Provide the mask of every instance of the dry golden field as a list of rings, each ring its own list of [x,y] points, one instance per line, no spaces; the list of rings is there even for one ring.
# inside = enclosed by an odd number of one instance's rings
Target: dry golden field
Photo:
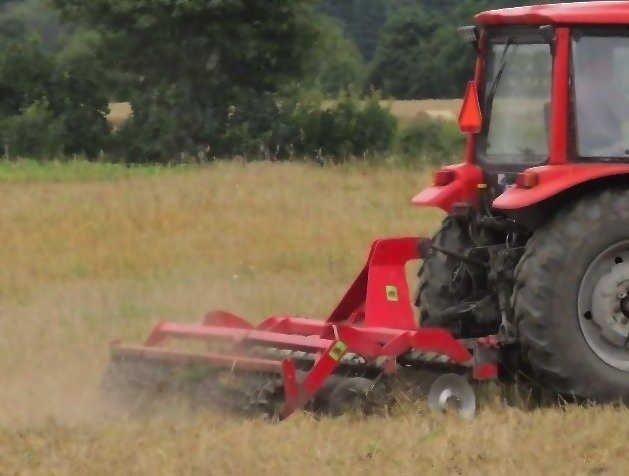
[[[0,336],[0,469],[2,474],[204,474],[216,475],[341,474],[625,474],[629,463],[629,411],[607,408],[524,411],[495,404],[484,407],[473,422],[430,415],[420,402],[410,402],[386,417],[358,419],[350,416],[319,421],[301,413],[280,424],[239,420],[213,413],[190,415],[177,408],[143,420],[103,417],[96,388],[107,363],[107,343],[118,336],[129,342],[143,338],[156,320],[196,321],[210,308],[225,308],[257,321],[268,314],[291,312],[321,317],[331,309],[361,267],[373,237],[432,232],[438,224],[441,213],[410,208],[407,201],[427,183],[427,177],[401,171],[350,166],[324,168],[300,164],[222,164],[149,174],[69,174],[65,180],[57,168],[52,181],[16,169],[0,175],[0,310],[2,329]]]
[[[454,121],[458,116],[462,101],[459,99],[439,99],[437,100],[416,100],[394,101],[381,101],[381,105],[390,109],[391,113],[398,118],[401,124],[406,124],[411,123],[426,113],[436,119],[440,119],[448,121]],[[129,103],[111,103],[108,118],[109,122],[115,127],[119,127],[129,116],[133,112]]]

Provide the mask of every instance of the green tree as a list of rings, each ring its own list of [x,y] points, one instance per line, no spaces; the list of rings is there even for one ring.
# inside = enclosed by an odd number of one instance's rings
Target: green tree
[[[395,0],[395,4],[387,23],[381,32],[377,51],[371,66],[367,86],[381,90],[385,96],[401,99],[459,98],[464,91],[466,82],[472,77],[474,66],[474,53],[470,46],[460,41],[456,31],[457,26],[471,24],[476,14],[485,10],[524,4],[513,0],[442,0],[421,1],[415,0]]]
[[[311,0],[52,0],[66,18],[88,24],[98,32],[101,38],[99,53],[110,67],[127,79],[134,113],[119,135],[121,145],[131,141],[127,154],[135,161],[150,160],[169,161],[181,153],[194,154],[206,152],[213,155],[227,154],[226,141],[232,109],[238,111],[268,108],[269,100],[257,101],[261,97],[279,93],[303,78],[317,34]],[[264,117],[255,111],[254,117]]]
[[[105,147],[109,130],[105,115],[108,108],[107,96],[101,86],[99,71],[92,60],[91,51],[86,45],[84,50],[65,51],[56,55],[46,51],[40,38],[34,36],[12,41],[5,38],[0,49],[0,138],[5,154],[12,156],[28,156],[40,158],[78,154],[94,157]]]
[[[58,12],[50,5],[49,0],[20,0],[11,2],[2,8],[0,4],[0,34],[11,40],[18,40],[34,35],[42,39],[42,47],[48,52],[59,52],[81,26],[74,23],[62,23]]]
[[[346,36],[356,44],[365,62],[371,61],[377,48],[379,33],[387,21],[391,8],[391,0],[322,0],[318,7],[320,11],[339,20],[343,27]]]
[[[76,37],[77,42],[68,44],[65,49],[54,57],[54,62],[49,81],[50,86],[48,94],[51,110],[62,122],[64,129],[63,143],[65,154],[83,154],[89,157],[95,157],[108,146],[110,127],[106,118],[109,107],[107,83],[103,83],[103,69],[98,61],[94,60],[93,53],[99,40],[97,36],[85,32]]]
[[[304,58],[315,38],[316,33],[311,19],[310,0],[54,0],[54,4],[64,12],[67,18],[87,23],[102,34],[103,42],[100,51],[119,70],[133,74],[138,85],[148,88],[174,84],[183,81],[208,100],[221,100],[237,98],[243,89],[254,92],[276,90],[304,72]]]
[[[359,91],[365,79],[364,71],[365,67],[360,53],[355,43],[344,36],[341,24],[332,18],[321,14],[318,21],[318,39],[313,48],[313,53],[307,57],[307,71],[302,86],[308,89],[314,89],[329,95],[335,95],[341,91],[346,90]]]
[[[24,108],[45,99],[47,92],[47,88],[53,65],[49,56],[45,54],[41,46],[41,42],[33,38],[25,41],[8,41],[3,44],[4,48],[0,52],[0,87],[3,93],[0,97],[0,113],[4,116],[17,115]]]
[[[380,90],[388,97],[393,97],[397,99],[413,99],[423,97],[430,97],[440,93],[440,89],[444,86],[436,83],[433,73],[438,66],[436,56],[438,52],[433,48],[434,38],[443,24],[443,18],[435,13],[429,12],[417,7],[405,7],[397,11],[391,18],[383,32],[381,41],[373,63],[368,85]]]
[[[529,3],[542,3],[540,2],[521,2],[515,0],[399,0],[320,0],[318,10],[337,19],[341,22],[346,36],[357,45],[366,63],[373,59],[382,37],[382,31],[384,27],[398,11],[409,7],[420,8],[427,12],[442,14],[445,24],[453,25],[453,13],[461,8],[462,2],[470,5],[475,13],[485,9],[519,5]]]

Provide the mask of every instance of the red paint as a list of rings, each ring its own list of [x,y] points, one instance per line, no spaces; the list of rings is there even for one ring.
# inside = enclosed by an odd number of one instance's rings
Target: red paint
[[[162,331],[162,328],[168,324],[164,322],[159,322],[161,323],[156,324],[154,328],[145,341],[143,345],[154,347],[166,344],[169,338],[167,334]]]
[[[381,351],[382,347],[361,328],[348,326],[339,326],[337,330],[338,336],[341,341],[348,345],[353,352],[363,357],[367,361],[372,361],[382,355]]]
[[[569,119],[570,115],[569,108],[569,99],[570,93],[568,88],[570,67],[570,34],[568,28],[557,28],[555,33],[556,39],[556,51],[553,68],[553,79],[551,97],[551,137],[549,151],[549,163],[555,165],[560,165],[568,162],[568,153]]]
[[[495,379],[498,377],[498,365],[490,363],[486,363],[478,366],[473,369],[473,379],[481,381]]]
[[[382,351],[385,355],[401,355],[412,350],[412,341],[409,332],[405,332],[394,337],[388,342],[383,346]]]
[[[481,338],[477,339],[478,345],[489,348],[494,349],[498,349],[500,346],[499,340],[498,340],[497,336],[494,335]]]
[[[478,14],[475,18],[477,24],[482,26],[511,24],[544,25],[552,24],[556,25],[573,24],[614,24],[623,25],[629,23],[629,1],[593,1],[591,2],[539,5],[493,10]]]
[[[415,206],[426,207],[436,207],[440,208],[448,213],[452,211],[453,205],[457,203],[468,203],[474,206],[478,201],[478,186],[483,180],[483,173],[479,166],[467,163],[444,167],[444,170],[454,171],[455,176],[454,180],[449,184],[444,186],[434,186],[426,188],[411,200],[411,204]]]
[[[293,412],[296,409],[299,396],[299,388],[296,376],[296,367],[292,360],[287,359],[282,362],[282,376],[284,389],[285,403],[285,411],[289,414]]]
[[[161,325],[160,331],[171,338],[203,341],[208,342],[212,341],[229,340],[239,343],[248,343],[252,345],[266,345],[270,347],[277,345],[289,350],[308,352],[314,352],[325,349],[329,344],[329,340],[320,338],[316,336],[305,336],[289,334],[283,334],[255,329],[239,329],[226,327],[188,324],[167,323]]]
[[[272,317],[267,319],[257,327],[260,330],[265,330],[280,333],[308,336],[317,336],[321,334],[325,327],[325,322],[316,320],[284,316],[282,317]]]
[[[381,326],[398,329],[411,329],[415,327],[415,320],[412,310],[409,305],[410,296],[404,266],[410,260],[419,259],[417,247],[418,237],[405,237],[378,240],[373,243],[366,264],[348,291],[327,319],[327,323],[336,323],[345,322],[350,320],[357,321],[356,316],[364,311],[362,320],[366,326],[375,327]],[[387,299],[387,289],[393,290],[394,287],[397,293],[397,300]]]
[[[340,361],[339,358],[333,357],[333,351],[340,341],[333,341],[305,377],[303,381],[297,386],[297,396],[293,401],[289,400],[285,401],[280,413],[283,418],[287,418],[291,414],[298,408],[302,408],[314,397],[318,390],[322,387],[326,380],[334,371],[338,366]],[[338,357],[342,358],[347,353],[347,349],[339,353]]]
[[[365,303],[364,325],[368,327],[385,327],[395,329],[412,329],[416,327],[415,316],[409,303],[411,299],[405,269],[406,262],[420,258],[417,247],[418,237],[407,237],[409,238],[389,239],[379,240],[374,247],[374,251],[368,265],[368,277],[366,293],[364,297]],[[387,296],[387,290],[393,290],[394,287],[397,297]]]
[[[442,187],[448,185],[454,181],[456,177],[455,173],[451,170],[442,169],[434,173],[433,180],[433,185]]]
[[[218,326],[232,328],[253,329],[253,326],[240,317],[228,312],[220,310],[215,310],[205,315],[203,321],[203,325],[210,326]]]
[[[254,358],[243,355],[234,354],[200,353],[195,353],[178,350],[163,349],[158,347],[138,346],[116,344],[111,347],[111,354],[115,357],[133,357],[148,361],[168,362],[185,365],[190,364],[204,364],[212,367],[229,369],[234,370],[257,371],[278,374],[282,372],[282,366],[281,362],[266,359]]]
[[[544,166],[531,168],[528,172],[535,172],[538,176],[538,185],[529,189],[524,189],[516,187],[509,189],[493,201],[493,208],[499,210],[514,210],[533,205],[556,195],[577,185],[601,178],[625,175],[629,178],[629,164],[602,164],[575,164]]]
[[[394,339],[402,335],[408,335],[408,330],[404,330],[385,328],[381,328],[367,327],[361,326],[360,328],[363,335],[376,342],[379,344],[384,345],[390,343]],[[417,330],[416,326],[413,330]]]

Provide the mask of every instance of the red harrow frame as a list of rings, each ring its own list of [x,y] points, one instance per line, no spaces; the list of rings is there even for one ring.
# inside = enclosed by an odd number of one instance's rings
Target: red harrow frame
[[[379,239],[372,244],[367,263],[340,302],[325,321],[289,316],[272,316],[255,327],[236,315],[219,310],[208,313],[200,324],[181,324],[164,322],[156,325],[143,345],[127,345],[115,340],[111,345],[112,361],[124,359],[187,365],[191,364],[223,369],[229,372],[252,372],[274,378],[279,384],[281,400],[279,414],[282,419],[307,406],[341,366],[348,362],[375,369],[382,375],[393,375],[402,367],[420,367],[436,363],[470,380],[482,381],[497,378],[500,343],[497,336],[460,341],[447,331],[440,329],[421,329],[415,322],[404,265],[419,258],[418,237]],[[191,352],[169,348],[167,344],[177,340],[193,340],[208,343],[207,351]],[[260,348],[280,352],[272,357],[257,357],[253,351]],[[305,371],[301,370],[299,359],[305,355],[311,356]],[[210,351],[214,342],[223,346],[219,352]]]

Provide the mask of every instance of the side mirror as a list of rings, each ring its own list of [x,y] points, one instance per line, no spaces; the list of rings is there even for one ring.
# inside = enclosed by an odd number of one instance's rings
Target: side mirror
[[[480,37],[478,29],[476,26],[464,26],[456,29],[460,38],[463,42],[472,44],[476,52],[480,51],[479,50],[479,41]]]

